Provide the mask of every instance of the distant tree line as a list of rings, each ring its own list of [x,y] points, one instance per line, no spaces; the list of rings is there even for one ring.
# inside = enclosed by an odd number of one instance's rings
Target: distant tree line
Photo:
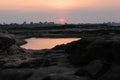
[[[66,24],[68,23],[63,24],[59,24],[52,22],[40,22],[36,23],[32,22],[28,23],[26,21],[20,24],[16,23],[12,23],[8,24],[6,23],[0,24],[0,29],[4,30],[5,28],[5,30],[8,29],[59,29],[74,28],[86,28],[87,29],[96,28],[94,29],[99,28],[97,29],[101,28],[105,29],[112,28],[120,28],[120,26],[114,26],[110,25],[107,23],[102,23],[96,24],[98,23],[94,24],[86,23],[87,24],[80,23],[82,24]]]
[[[61,24],[56,24],[53,22],[42,22],[36,23],[32,22],[28,23],[26,21],[21,24],[15,23],[6,24],[8,23],[6,23],[0,24],[0,27],[4,27],[8,28],[6,27],[10,28],[14,28],[15,27],[20,28],[24,27],[22,28],[28,28],[37,27],[41,27],[52,26],[56,26]]]

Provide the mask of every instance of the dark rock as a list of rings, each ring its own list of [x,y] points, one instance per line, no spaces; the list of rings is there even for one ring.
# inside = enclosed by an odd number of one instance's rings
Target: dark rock
[[[41,80],[52,80],[51,77],[52,76],[48,76],[43,79]]]
[[[61,75],[50,75],[46,77],[42,80],[72,80],[74,79],[69,76],[65,75],[63,75],[65,76]],[[76,80],[75,77],[74,80]]]
[[[96,80],[120,80],[120,66],[119,65],[115,65],[113,66],[112,67],[112,68],[102,76],[98,79]]]
[[[119,80],[120,78],[119,71],[119,69],[117,74],[117,72],[114,72],[118,70],[114,70],[110,72],[112,73],[109,73],[110,68],[111,70],[111,66],[114,62],[114,64],[118,64],[119,66],[120,62],[120,39],[112,37],[104,38],[106,37],[101,37],[99,38],[82,39],[79,41],[73,42],[69,44],[65,45],[67,46],[65,51],[69,54],[68,55],[69,62],[75,65],[79,66],[84,65],[83,70],[81,69],[76,72],[75,75],[80,76],[88,76],[93,79],[108,80]],[[109,78],[108,74],[112,75]],[[100,61],[101,62],[96,62],[96,60]],[[105,79],[100,79],[101,77],[104,78]],[[105,77],[103,77],[101,76],[105,75]],[[117,75],[114,75],[115,74]]]
[[[9,55],[22,54],[26,52],[21,48],[16,45],[12,45],[7,51],[7,54]]]
[[[105,74],[110,68],[111,66],[112,65],[105,62],[103,62],[99,60],[94,60],[96,61],[89,62],[91,63],[84,67],[84,68],[91,76],[91,78],[97,79],[98,78]]]
[[[114,62],[118,64],[120,64],[120,39],[119,41],[115,41],[112,45],[113,48],[111,50]]]
[[[109,63],[113,63],[112,62],[119,64],[120,62],[120,57],[119,59],[120,55],[119,52],[120,54],[120,48],[119,50],[120,46],[120,40],[117,41],[112,39],[108,40],[110,39],[102,39],[100,40],[100,39],[93,42],[93,43],[88,46],[90,47],[87,47],[86,51],[87,49],[88,53],[92,59],[99,59],[103,61],[105,61]]]
[[[21,64],[20,64],[19,68],[31,68],[44,67],[50,66],[50,64],[49,60],[45,59],[34,59],[36,60],[31,60],[27,62],[25,62]]]
[[[51,49],[56,50],[65,50],[65,46],[66,48],[65,44],[60,44],[62,45],[57,45],[53,48]]]
[[[90,59],[89,55],[86,54],[87,51],[86,50],[87,46],[94,41],[92,40],[86,39],[82,39],[78,41],[75,41],[66,45],[66,50],[65,51],[69,54],[68,58],[69,58],[70,63],[77,65],[84,65],[89,63],[90,60],[89,57]]]
[[[0,49],[5,50],[7,49],[14,44],[15,44],[15,40],[13,39],[12,39],[5,37],[0,37]]]
[[[87,52],[90,56],[92,59],[98,59],[103,60],[112,61],[113,57],[112,59],[113,55],[112,57],[112,51],[110,51],[114,48],[113,47],[112,45],[113,41],[101,39],[98,39],[96,40],[92,43],[86,48]]]
[[[9,48],[14,44],[16,43],[15,39],[12,38],[10,34],[0,33],[0,50],[5,50],[5,51]]]
[[[91,77],[91,75],[87,70],[83,69],[79,69],[79,70],[75,72],[75,75],[80,76],[86,76]]]
[[[104,65],[104,63],[99,60],[94,60],[96,61],[91,61],[88,65],[83,68],[91,74],[92,75],[96,75],[100,70],[101,72],[101,70]]]
[[[114,38],[107,38],[109,39],[104,38],[100,37],[102,38],[82,39],[78,41],[76,41],[66,45],[67,46],[65,51],[70,55],[68,57],[70,62],[75,65],[85,65],[89,63],[89,62],[97,59],[98,60],[102,60],[103,62],[105,61],[109,63],[115,62],[115,63],[119,64],[120,62],[120,53],[119,55],[120,51],[120,40],[114,40]]]
[[[87,76],[91,78],[92,79],[97,79],[104,75],[110,68],[110,65],[104,63],[98,60],[92,62],[91,63],[86,66],[85,66],[81,69],[78,70],[75,74],[75,75],[80,76]]]
[[[0,80],[27,80],[32,74],[32,72],[27,71],[23,71],[22,69],[22,71],[11,69],[6,69],[8,70],[4,70],[0,71]]]
[[[0,68],[2,68],[6,62],[7,61],[1,60],[0,61]]]

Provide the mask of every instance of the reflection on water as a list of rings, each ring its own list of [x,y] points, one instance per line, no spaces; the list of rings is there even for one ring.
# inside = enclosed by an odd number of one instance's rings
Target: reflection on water
[[[24,45],[21,46],[22,48],[29,49],[37,50],[42,49],[48,49],[52,48],[57,45],[64,44],[77,40],[81,39],[79,38],[28,38],[30,39],[26,39],[26,40],[28,43]]]

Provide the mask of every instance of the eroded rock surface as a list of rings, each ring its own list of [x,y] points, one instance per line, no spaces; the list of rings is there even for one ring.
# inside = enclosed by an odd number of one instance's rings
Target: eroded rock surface
[[[59,45],[51,49],[47,50],[35,50],[37,51],[32,50],[28,50],[20,48],[19,46],[21,43],[21,41],[19,41],[19,35],[18,37],[7,35],[8,37],[4,36],[7,34],[5,34],[1,36],[0,34],[0,45],[1,43],[0,50],[2,55],[0,55],[0,80],[119,80],[120,78],[120,37],[118,36],[110,36],[92,37],[82,38],[81,40],[75,41],[72,42],[67,44]]]

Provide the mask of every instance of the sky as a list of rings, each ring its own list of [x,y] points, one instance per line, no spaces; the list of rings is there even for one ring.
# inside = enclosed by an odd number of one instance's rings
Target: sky
[[[0,23],[4,23],[2,22],[9,23],[21,23],[25,21],[30,22],[43,22],[47,21],[47,22],[66,23],[64,22],[71,23],[94,23],[111,22],[120,22],[120,0],[0,0]]]

